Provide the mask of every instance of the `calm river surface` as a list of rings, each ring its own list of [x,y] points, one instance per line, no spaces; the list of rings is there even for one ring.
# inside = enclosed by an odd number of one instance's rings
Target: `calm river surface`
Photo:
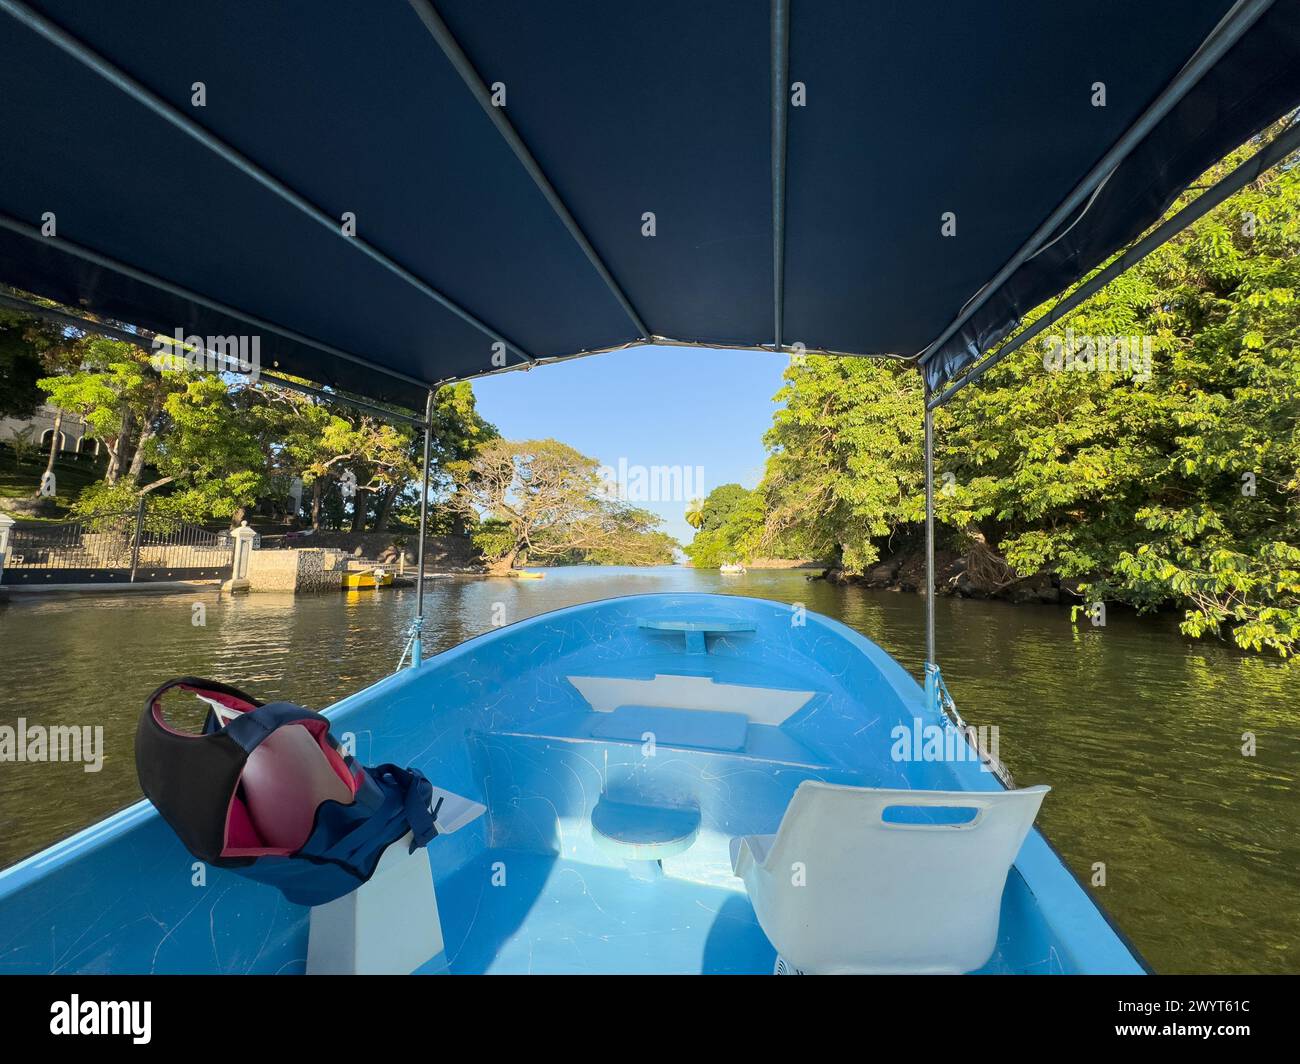
[[[938,617],[939,656],[951,690],[969,723],[999,726],[1001,753],[1019,783],[1053,785],[1038,821],[1078,874],[1090,880],[1094,863],[1105,863],[1104,904],[1159,972],[1300,972],[1300,708],[1295,693],[1299,672],[1210,643],[1183,640],[1171,619],[1137,620],[1112,609],[1106,628],[1071,625],[1067,609],[941,599]],[[9,864],[138,799],[132,740],[144,696],[164,679],[185,673],[225,680],[266,699],[285,698],[320,708],[394,670],[414,606],[413,590],[375,594],[292,596],[138,595],[19,597],[0,608],[0,723],[103,724],[105,755],[102,772],[86,773],[81,765],[0,763],[0,867]],[[654,591],[712,591],[799,602],[857,628],[919,676],[923,645],[924,601],[917,595],[844,589],[806,580],[806,571],[759,571],[735,578],[677,568],[584,568],[550,570],[541,582],[449,577],[428,581],[427,648],[442,650],[490,628],[494,603],[504,603],[508,621],[595,598]],[[1257,756],[1242,756],[1243,732],[1256,735]],[[206,605],[206,627],[190,624],[195,601]]]

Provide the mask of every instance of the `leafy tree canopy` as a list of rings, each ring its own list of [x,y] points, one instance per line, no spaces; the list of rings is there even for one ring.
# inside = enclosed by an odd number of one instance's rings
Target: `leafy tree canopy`
[[[699,521],[696,534],[685,550],[693,565],[698,568],[715,568],[727,563],[751,560],[763,535],[765,515],[763,495],[733,483],[716,487],[698,506]]]
[[[450,463],[447,468],[456,485],[455,503],[472,522],[483,521],[474,539],[495,574],[504,574],[533,560],[581,560],[600,563],[649,564],[662,559],[676,544],[657,530],[660,520],[655,514],[610,497],[598,475],[598,462],[555,440],[508,441],[494,438],[483,445],[471,459]]]
[[[1292,654],[1300,637],[1300,172],[1294,161],[1267,174],[1100,292],[1033,344],[1026,345],[936,413],[937,516],[947,545],[968,556],[987,555],[1012,579],[1054,573],[1087,598],[1124,602],[1144,610],[1171,605],[1183,611],[1183,630],[1190,635],[1229,634],[1242,647]],[[890,544],[918,540],[923,513],[921,385],[916,371],[888,363],[814,357],[791,361],[767,443],[771,453],[761,489],[766,539],[780,535],[810,556],[837,556],[848,573],[864,572]],[[1226,159],[1201,181],[1207,186],[1257,148],[1254,144]]]

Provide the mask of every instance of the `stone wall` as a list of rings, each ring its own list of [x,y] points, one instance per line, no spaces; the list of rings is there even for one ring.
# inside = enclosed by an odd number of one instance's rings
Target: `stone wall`
[[[289,550],[255,550],[250,553],[247,577],[250,591],[297,593],[341,590],[342,576],[347,566],[347,555],[340,551],[316,548]]]
[[[322,530],[302,541],[314,547],[338,549],[354,556],[396,565],[398,549],[393,540],[404,539],[405,566],[408,571],[415,566],[417,535],[412,532],[371,532],[359,533],[327,531]],[[427,536],[426,541],[426,572],[478,571],[483,567],[474,548],[468,537],[452,536]]]

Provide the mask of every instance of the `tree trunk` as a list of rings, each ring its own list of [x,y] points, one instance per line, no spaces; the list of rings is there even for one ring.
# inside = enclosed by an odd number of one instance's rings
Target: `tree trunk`
[[[122,412],[122,427],[110,449],[110,456],[108,466],[105,473],[105,483],[115,485],[121,471],[123,456],[130,437],[133,418],[129,406],[124,406]]]
[[[44,474],[53,474],[56,459],[60,449],[60,435],[64,412],[60,409],[56,411],[53,428],[53,433],[47,463]],[[41,484],[45,482],[45,476],[41,477]],[[36,495],[40,494],[39,486]]]
[[[128,477],[138,483],[143,471],[147,443],[156,435],[155,421],[157,414],[151,411],[150,415],[142,427],[141,435],[136,447],[128,473]]]
[[[232,515],[230,526],[232,530],[240,527],[241,523],[245,518],[247,513],[247,507],[241,506],[236,508]]]
[[[311,520],[311,526],[314,531],[319,531],[320,523],[323,489],[324,477],[318,476],[313,480],[312,489]]]
[[[358,491],[353,499],[354,510],[351,529],[352,533],[360,533],[365,531],[365,523],[367,508],[365,493]]]
[[[398,489],[396,485],[388,485],[384,490],[381,497],[380,506],[374,523],[373,530],[379,532],[386,531],[393,505],[397,495]]]
[[[122,436],[118,435],[111,443],[107,440],[104,442],[109,453],[108,463],[105,470],[104,482],[110,486],[115,484],[117,480],[120,466],[119,457],[119,448],[122,444]]]
[[[501,576],[508,575],[513,569],[517,560],[523,551],[522,546],[516,546],[505,555],[490,565],[488,569],[488,574],[494,576]]]
[[[453,496],[450,507],[452,515],[451,534],[455,536],[465,537],[469,535],[464,509],[459,505],[461,492],[458,486]]]

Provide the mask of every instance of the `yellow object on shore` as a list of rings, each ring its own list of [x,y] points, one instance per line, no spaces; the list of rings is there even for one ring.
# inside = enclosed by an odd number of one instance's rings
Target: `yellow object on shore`
[[[513,570],[510,575],[518,579],[544,579],[545,574],[537,572],[522,570]]]
[[[347,591],[364,590],[371,590],[392,585],[395,576],[381,568],[372,568],[363,570],[344,572],[342,580],[342,588]]]

